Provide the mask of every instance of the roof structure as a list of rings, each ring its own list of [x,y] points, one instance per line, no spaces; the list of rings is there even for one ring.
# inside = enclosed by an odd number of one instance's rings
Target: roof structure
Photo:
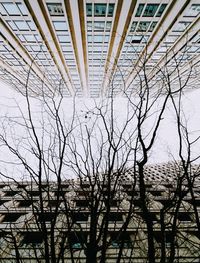
[[[65,96],[95,97],[103,96],[109,93],[109,84],[114,75],[115,81],[115,94],[121,94],[125,82],[127,90],[131,83],[137,85],[136,73],[140,67],[141,58],[145,56],[149,75],[155,75],[157,69],[170,62],[171,57],[178,53],[178,59],[181,63],[181,75],[187,74],[192,63],[196,74],[189,84],[192,89],[198,87],[199,69],[200,36],[199,32],[200,24],[199,19],[200,5],[198,0],[105,0],[98,1],[94,0],[0,0],[1,23],[0,42],[0,78],[11,85],[22,90],[29,76],[29,86],[36,91],[43,83],[52,90],[60,85]]]

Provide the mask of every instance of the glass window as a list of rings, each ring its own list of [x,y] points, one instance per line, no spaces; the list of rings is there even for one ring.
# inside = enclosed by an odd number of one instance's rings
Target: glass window
[[[97,31],[104,31],[105,26],[105,22],[103,21],[95,21],[94,24],[94,30]]]
[[[0,5],[0,14],[3,15],[7,15],[7,13],[4,8],[3,8],[1,4]]]
[[[94,35],[93,38],[93,42],[96,43],[103,43],[104,37],[103,35]],[[88,42],[92,42],[92,36],[90,35],[88,35]],[[105,41],[108,41],[108,36],[105,36]]]
[[[67,23],[64,21],[53,21],[53,22],[55,29],[55,30],[60,31],[66,31],[67,29]]]
[[[39,46],[34,46],[32,45],[31,47],[33,51],[37,52],[41,51],[41,47]]]
[[[168,4],[161,4],[161,5],[156,15],[156,17],[161,17],[161,16],[163,13],[167,5]]]
[[[35,30],[36,29],[34,23],[31,21],[27,21],[28,24],[31,30]]]
[[[139,22],[139,24],[137,28],[137,31],[140,32],[146,32],[149,27],[150,23],[151,22],[147,22],[141,21],[143,22]]]
[[[63,16],[64,14],[63,8],[61,3],[47,3],[47,7],[51,16]]]
[[[17,28],[15,24],[14,25],[13,21],[7,21],[7,22],[10,26],[12,29],[13,30],[17,30]]]
[[[191,47],[186,51],[192,53],[196,52],[199,48],[198,46],[193,46]]]
[[[42,40],[41,36],[39,35],[35,35],[36,40],[39,42],[43,41]]]
[[[144,11],[143,16],[144,17],[153,17],[155,14],[158,8],[159,4],[147,4]]]
[[[35,42],[36,41],[35,36],[30,34],[31,35],[24,35],[24,39],[25,38],[27,42]]]
[[[114,248],[119,248],[123,245],[124,248],[131,248],[132,246],[132,242],[129,234],[127,233],[120,233],[120,234],[115,232],[111,232],[110,234],[111,240],[111,246]],[[122,241],[123,239],[123,243]]]
[[[87,31],[92,31],[93,26],[92,28],[92,22],[91,21],[87,21]]]
[[[105,4],[94,4],[94,16],[106,16],[106,9],[107,5]]]
[[[152,32],[153,31],[157,23],[158,22],[153,21],[150,26],[149,30],[147,31]]]
[[[58,35],[59,42],[64,43],[62,42],[69,43],[70,43],[70,40],[69,35]]]
[[[25,244],[31,244],[33,245],[34,243],[34,246],[38,244],[41,244],[43,241],[43,234],[42,232],[38,232],[34,231],[36,232],[26,232],[28,233],[24,234],[24,237],[21,245],[23,246]]]
[[[140,43],[142,39],[143,36],[139,35],[134,35],[131,39],[131,43]]]
[[[87,37],[88,43],[92,43],[92,35],[88,35]]]
[[[105,35],[104,39],[104,43],[108,43],[109,41],[109,35]]]
[[[181,21],[177,23],[176,23],[174,27],[173,26],[173,31],[178,32],[182,32],[192,23],[190,22]]]
[[[111,29],[112,22],[111,21],[107,21],[106,24],[106,31],[110,31]]]
[[[25,40],[24,36],[20,35],[17,35],[17,36],[23,43]]]
[[[133,22],[131,26],[130,32],[134,32],[136,28],[137,24],[137,22]]]
[[[92,15],[92,4],[86,4],[86,12],[87,16],[91,17]]]
[[[16,21],[18,20],[14,21],[19,30],[29,30],[28,24],[24,21]]]
[[[136,16],[135,14],[136,17],[140,17],[142,13],[144,6],[144,4],[139,4],[138,8],[137,9]]]
[[[2,4],[5,9],[9,15],[21,15],[19,8],[17,7],[18,6],[12,3],[5,3],[3,4]]]
[[[108,9],[108,16],[111,17],[113,16],[114,10],[114,4],[109,4]]]
[[[24,15],[28,15],[28,11],[25,6],[21,3],[19,3],[17,4],[23,16]]]
[[[186,10],[184,14],[184,16],[191,17],[196,17],[200,12],[200,4],[193,4],[189,7],[190,8]]]

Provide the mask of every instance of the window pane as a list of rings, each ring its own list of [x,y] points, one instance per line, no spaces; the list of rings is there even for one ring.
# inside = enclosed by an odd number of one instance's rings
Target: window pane
[[[86,12],[87,16],[92,16],[92,4],[86,4]]]
[[[135,14],[136,17],[140,17],[142,13],[144,6],[144,4],[139,4],[138,8],[137,9],[136,16]]]
[[[28,24],[31,30],[35,30],[35,26],[33,22],[31,21],[27,21]]]
[[[97,35],[93,36],[93,41],[96,43],[102,43],[103,41],[104,36],[102,35]]]
[[[132,43],[140,43],[142,39],[142,36],[141,36],[136,35],[132,37],[131,42]]]
[[[53,22],[55,29],[55,30],[60,31],[66,31],[67,29],[67,23],[64,21],[55,21]]]
[[[153,21],[155,22],[152,22],[148,31],[151,32],[153,31],[157,23],[158,22]]]
[[[12,29],[13,30],[17,30],[17,28],[15,24],[14,25],[13,21],[7,21],[10,26]]]
[[[5,10],[1,5],[0,3],[0,14],[3,15],[7,15],[7,12]]]
[[[196,17],[200,12],[200,4],[192,4],[189,8],[184,14],[184,16],[192,17]]]
[[[29,30],[29,28],[26,22],[24,21],[14,21],[19,30]]]
[[[106,24],[106,31],[110,31],[111,30],[111,26],[113,24],[109,21],[107,21]]]
[[[47,7],[49,11],[50,15],[55,16],[63,16],[64,14],[63,10],[62,5],[61,3],[57,3],[53,4],[54,3],[49,3],[48,2]]]
[[[133,22],[131,26],[131,27],[130,31],[133,32],[135,31],[137,24],[137,22]]]
[[[97,21],[99,22],[94,22],[94,30],[97,31],[104,31],[105,26],[105,22],[103,21]]]
[[[69,43],[70,41],[69,35],[58,35],[58,38],[61,43],[66,42],[64,43]]]
[[[157,4],[147,4],[145,9],[144,12],[143,17],[153,17],[155,14],[157,10],[159,5]]]
[[[163,13],[167,5],[168,4],[162,4],[159,9],[156,15],[156,17],[161,17],[161,16]]]
[[[114,10],[114,4],[109,4],[108,11],[108,15],[109,17],[113,16]]]
[[[26,8],[23,4],[19,3],[17,4],[20,10],[23,15],[28,15],[28,12]]]
[[[173,28],[173,31],[179,32],[183,32],[191,23],[192,22],[188,22],[180,21],[182,22],[178,22]]]
[[[34,36],[35,35],[24,35],[24,39],[25,38],[27,42],[35,42],[36,40]]]
[[[4,3],[3,5],[9,15],[21,15],[20,11],[16,5],[12,3]]]
[[[105,4],[94,4],[94,16],[106,16],[106,9],[107,5]]]
[[[140,32],[146,32],[150,24],[150,22],[140,22],[137,28],[137,31]]]

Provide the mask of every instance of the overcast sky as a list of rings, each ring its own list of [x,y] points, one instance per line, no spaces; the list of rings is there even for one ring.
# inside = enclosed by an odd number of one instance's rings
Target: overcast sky
[[[161,125],[155,145],[151,154],[150,163],[156,163],[165,162],[171,160],[173,156],[177,160],[178,148],[176,128],[176,123],[172,110],[168,107]],[[195,136],[200,135],[200,105],[199,101],[200,95],[200,90],[193,90],[195,91],[187,92],[184,96],[183,103],[187,121],[190,132],[192,132],[191,136]],[[22,96],[4,83],[0,81],[0,103],[1,107],[0,110],[1,118],[6,112],[12,115],[12,111],[16,110],[12,107],[14,104],[14,99],[19,102],[23,101]],[[93,103],[93,99],[77,99],[76,102],[77,107],[77,111],[81,113],[84,108],[84,103],[89,109]],[[119,109],[118,107],[120,117],[119,120],[123,120],[123,116],[126,111],[126,104],[124,99],[116,98],[116,105],[119,105]],[[68,116],[72,108],[72,99],[66,99],[66,116]],[[196,145],[193,149],[193,154],[199,154],[200,144],[196,144]]]

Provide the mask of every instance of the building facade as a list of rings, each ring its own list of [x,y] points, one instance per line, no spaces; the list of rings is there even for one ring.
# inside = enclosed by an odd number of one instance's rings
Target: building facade
[[[6,263],[17,262],[89,262],[85,260],[89,253],[93,254],[90,249],[92,236],[92,227],[96,226],[95,238],[96,262],[102,262],[103,249],[107,248],[104,262],[135,262],[140,263],[149,262],[147,249],[148,245],[146,219],[141,207],[140,191],[138,183],[134,183],[134,171],[130,169],[120,177],[117,188],[113,191],[114,185],[109,186],[102,182],[92,190],[92,184],[88,180],[80,181],[63,181],[58,187],[58,182],[44,182],[40,184],[35,182],[0,182],[0,262]],[[199,262],[200,253],[199,249],[200,243],[200,234],[198,228],[198,219],[195,213],[200,214],[200,198],[199,189],[200,185],[199,166],[193,166],[190,171],[192,187],[192,193],[186,178],[182,181],[183,170],[175,164],[149,165],[145,170],[145,184],[148,209],[153,225],[153,237],[155,248],[155,262],[171,262]],[[92,213],[94,201],[99,201],[95,216]],[[108,222],[105,243],[103,243],[103,231],[106,226],[105,222]],[[174,259],[169,259],[174,248]],[[179,190],[181,180],[181,192]],[[95,194],[93,199],[91,194]],[[106,244],[105,248],[101,245]],[[109,195],[109,204],[107,201]]]
[[[110,80],[115,78],[115,85],[114,94],[119,95],[125,90],[130,93],[130,83],[137,85],[137,80],[136,76],[141,63],[145,57],[146,69],[149,76],[157,74],[157,69],[162,68],[166,63],[173,67],[175,62],[170,62],[175,53],[179,64],[181,61],[181,75],[187,75],[192,64],[195,75],[189,82],[190,88],[196,88],[199,84],[199,45],[200,39],[199,30],[200,24],[199,19],[200,5],[198,0],[137,0],[56,0],[0,0],[1,21],[0,44],[0,78],[19,90],[23,89],[29,78],[29,86],[35,93],[42,84],[53,90],[60,85],[64,96],[97,97],[109,94]]]

